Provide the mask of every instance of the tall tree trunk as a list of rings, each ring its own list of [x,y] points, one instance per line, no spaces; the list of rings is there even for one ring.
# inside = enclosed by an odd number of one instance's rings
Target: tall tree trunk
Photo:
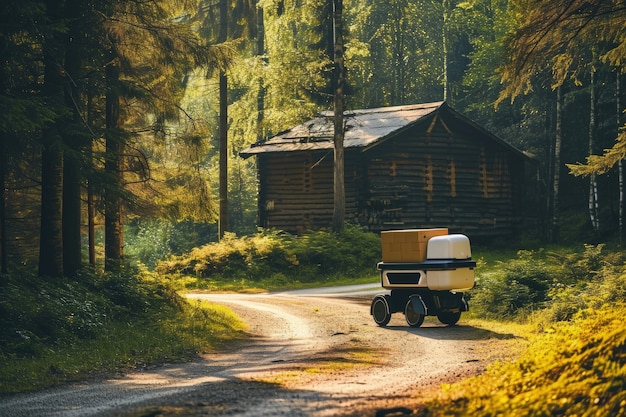
[[[594,232],[598,233],[600,229],[600,225],[598,205],[599,205],[598,196],[597,177],[595,173],[590,174],[589,191],[589,196],[588,207],[590,219]],[[595,149],[596,112],[595,107],[596,96],[595,83],[595,68],[592,67],[590,75],[590,114],[589,131],[588,154],[593,156]]]
[[[550,211],[550,219],[549,238],[551,242],[558,243],[560,238],[559,227],[560,216],[559,207],[560,166],[562,139],[562,87],[557,87],[556,110],[556,118],[555,137],[552,168],[552,183]]]
[[[228,101],[228,88],[227,75],[222,71],[219,76],[219,106],[220,110],[219,121],[219,240],[223,237],[225,232],[229,230],[228,205]]]
[[[87,218],[88,236],[88,258],[90,266],[96,266],[95,235],[95,211],[93,181],[90,179],[88,179],[87,188],[87,212],[88,220]]]
[[[65,276],[75,277],[81,267],[81,174],[80,161],[77,160],[76,155],[67,155],[66,152],[64,162],[63,185],[63,266]]]
[[[392,105],[397,105],[404,104],[404,38],[405,28],[403,27],[405,20],[405,14],[403,8],[404,3],[400,2],[394,2],[393,6],[393,37],[394,41],[393,48],[393,85],[391,99]]]
[[[264,78],[260,76],[259,80],[257,100],[257,141],[261,141],[264,137],[263,121],[264,117],[265,99],[266,90],[264,84]],[[265,57],[265,41],[264,9],[257,3],[257,56],[261,57],[262,61],[267,65],[267,60]]]
[[[333,230],[338,232],[344,229],[345,209],[345,190],[344,167],[344,120],[343,116],[344,106],[344,86],[345,82],[344,61],[344,50],[342,28],[342,8],[343,10],[342,0],[333,0],[334,49],[334,92],[333,96],[334,100],[334,198],[333,221]]]
[[[7,152],[5,144],[6,138],[4,134],[0,133],[0,157],[0,274],[4,275],[8,274],[8,264],[7,243],[8,239],[6,229],[6,198],[5,194],[7,166]],[[2,284],[2,280],[0,280],[0,285]]]
[[[447,28],[447,24],[449,4],[449,0],[442,0],[443,13],[442,36],[442,46],[443,66],[442,70],[443,80],[443,101],[448,101],[449,97],[448,86],[448,53]]]
[[[624,235],[624,200],[625,196],[624,189],[624,168],[623,170],[624,161],[623,159],[618,162],[618,174],[619,196],[619,210],[618,214],[619,230],[619,239],[620,243],[623,243]],[[616,135],[618,135],[622,126],[622,104],[620,100],[621,88],[621,72],[616,70],[616,120],[617,124]]]
[[[221,70],[219,76],[219,105],[220,109],[219,122],[219,215],[218,238],[221,239],[229,228],[228,209],[228,87],[227,76],[224,70]],[[220,24],[219,43],[227,41],[228,29],[227,3],[226,0],[220,0]]]
[[[75,27],[80,21],[77,15],[81,10],[80,3],[68,0],[66,9],[71,16],[71,24],[74,28],[70,30],[66,52],[65,64],[66,74],[65,103],[68,108],[72,109],[73,119],[64,136],[66,145],[71,151],[64,153],[63,213],[63,250],[64,272],[66,276],[75,276],[81,267],[81,189],[82,173],[80,160],[83,148],[82,139],[79,132],[82,127],[81,116],[79,111],[80,93],[78,82],[81,65],[80,49],[76,42],[79,38]]]
[[[92,177],[87,177],[87,217],[88,239],[88,252],[89,264],[95,268],[96,262],[95,239],[95,213],[96,215],[94,200],[94,187]],[[92,109],[93,111],[92,96],[90,92],[87,98],[87,124],[91,130],[91,128],[93,126]],[[89,171],[92,171],[93,161],[93,145],[90,143],[87,150],[87,164],[89,164]]]
[[[6,227],[7,214],[6,201],[6,195],[5,193],[8,169],[8,135],[2,130],[0,133],[0,274],[4,276],[8,273],[8,252],[7,245],[8,239]],[[0,75],[0,94],[4,94],[8,86],[4,63],[2,65],[2,71]],[[1,55],[6,50],[3,48]],[[2,285],[2,279],[0,279],[0,285]]]
[[[42,168],[41,173],[42,177],[41,206],[40,245],[38,276],[58,277],[63,276],[63,255],[62,220],[63,170],[63,147],[56,128],[52,125],[44,133],[44,145],[42,149]]]
[[[120,194],[122,187],[122,162],[123,140],[121,132],[120,115],[120,99],[118,88],[120,74],[119,63],[115,56],[107,65],[105,70],[107,85],[106,108],[106,150],[105,171],[108,182],[105,194],[105,270],[110,271],[119,270],[123,256],[122,204]]]
[[[45,129],[42,136],[41,208],[39,268],[38,274],[42,276],[57,277],[63,276],[62,200],[63,188],[63,145],[57,124],[63,123],[60,118]],[[44,62],[44,80],[43,91],[49,106],[58,110],[62,109],[64,105],[64,77],[63,73],[64,57],[64,35],[56,32],[45,39],[43,48]],[[47,14],[52,22],[56,22],[62,17],[64,1],[60,0],[46,0]]]

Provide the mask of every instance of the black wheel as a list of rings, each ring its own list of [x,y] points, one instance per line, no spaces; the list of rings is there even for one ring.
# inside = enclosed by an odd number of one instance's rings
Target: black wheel
[[[409,299],[405,307],[405,318],[408,325],[412,327],[420,327],[424,320],[424,315],[417,312],[415,310],[413,307],[412,301]]]
[[[378,296],[373,299],[371,307],[371,313],[375,321],[379,326],[383,327],[387,325],[390,321],[391,315],[388,302],[384,296]]]
[[[438,313],[437,316],[440,322],[444,324],[452,326],[456,324],[459,320],[461,315],[461,312],[448,312],[444,311]]]

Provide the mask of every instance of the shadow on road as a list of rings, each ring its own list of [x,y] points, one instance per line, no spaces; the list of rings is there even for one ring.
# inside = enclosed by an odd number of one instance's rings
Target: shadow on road
[[[520,338],[512,333],[500,333],[474,326],[463,324],[452,326],[447,326],[442,324],[430,323],[425,323],[422,327],[416,328],[405,326],[388,326],[386,328],[392,331],[401,331],[436,340],[485,340],[494,339],[503,340]]]
[[[308,417],[312,415],[335,415],[339,414],[345,417],[357,416],[362,417],[379,415],[376,406],[366,406],[372,399],[365,395],[361,398],[352,394],[333,394],[320,392],[313,390],[289,389],[274,383],[233,378],[215,382],[207,382],[188,392],[171,396],[165,395],[159,398],[156,404],[154,400],[149,404],[132,406],[112,415],[119,417],[178,416],[223,416],[227,415],[248,416],[266,416],[288,415],[292,417]],[[394,400],[399,401],[410,399],[402,397]]]

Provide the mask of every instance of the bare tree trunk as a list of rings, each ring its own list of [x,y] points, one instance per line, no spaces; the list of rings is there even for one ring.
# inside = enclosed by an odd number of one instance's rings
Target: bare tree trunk
[[[41,178],[42,182],[41,197],[40,250],[39,257],[39,276],[58,277],[63,276],[62,197],[63,191],[63,145],[58,126],[62,120],[56,120],[44,130],[42,138],[42,163]],[[64,104],[64,77],[63,73],[65,40],[62,34],[58,33],[45,40],[43,49],[44,59],[44,83],[43,90],[49,105],[61,109]],[[63,11],[63,0],[50,0],[46,2],[48,16],[53,22],[61,18]]]
[[[556,115],[555,141],[554,144],[554,157],[552,171],[553,173],[551,203],[550,241],[557,244],[560,238],[559,233],[559,197],[560,175],[560,161],[562,141],[562,87],[558,87],[557,92]]]
[[[79,16],[81,10],[80,3],[76,0],[67,2],[66,9],[71,16],[69,37],[72,41],[68,43],[66,51],[65,68],[66,77],[65,98],[65,104],[72,112],[71,129],[66,129],[65,144],[73,152],[66,152],[64,156],[63,213],[63,258],[65,275],[75,277],[81,267],[81,192],[82,172],[80,156],[84,147],[83,139],[77,132],[82,125],[79,105],[81,92],[78,83],[81,66],[81,49],[74,40],[80,38],[76,34],[77,30],[74,26],[80,21]]]
[[[595,105],[596,98],[595,83],[595,68],[592,67],[590,75],[590,111],[589,134],[589,143],[588,154],[593,156],[595,145],[596,116]],[[590,175],[589,192],[589,196],[588,207],[591,224],[594,231],[598,233],[600,229],[600,223],[598,215],[598,198],[597,177],[595,173]]]
[[[227,77],[225,71],[221,70],[219,76],[219,106],[220,110],[219,121],[219,215],[218,238],[221,239],[229,228],[228,209],[228,109],[228,86]],[[227,40],[228,28],[227,4],[226,0],[220,0],[220,25],[219,42],[224,42]]]
[[[87,178],[87,216],[88,238],[88,252],[89,264],[94,268],[96,264],[95,237],[95,213],[96,215],[94,200],[94,193],[93,178]],[[87,123],[90,128],[92,127],[92,95],[89,93],[87,107]],[[93,163],[93,148],[91,143],[88,149],[88,163],[90,167]]]
[[[342,28],[342,11],[343,7],[342,0],[333,0],[334,49],[334,162],[334,198],[333,221],[333,230],[338,232],[344,229],[345,209],[345,190],[344,167],[344,120],[343,116],[344,106],[344,86],[345,82],[344,65],[344,50]]]
[[[264,86],[264,78],[260,76],[259,80],[257,100],[257,141],[264,139],[263,126],[265,99],[266,90]],[[257,5],[257,50],[256,54],[262,59],[265,64],[267,64],[267,60],[265,57],[265,42],[264,9],[259,5]]]
[[[88,253],[89,263],[92,267],[96,265],[95,238],[95,209],[94,198],[93,181],[88,179],[87,190],[87,205],[88,227]]]
[[[64,272],[66,276],[74,277],[80,269],[82,261],[81,256],[81,187],[80,163],[74,155],[70,156],[66,155],[64,160],[63,205],[63,252]]]
[[[58,277],[63,276],[63,251],[62,222],[63,168],[63,146],[58,137],[58,130],[54,127],[49,127],[44,134],[46,138],[42,151],[42,165],[41,218],[40,233],[39,276]]]
[[[8,239],[6,229],[6,196],[5,196],[7,164],[7,158],[5,144],[6,137],[0,137],[0,274],[4,275],[8,274],[8,264],[7,243]],[[3,282],[0,279],[0,284]]]
[[[123,257],[122,203],[120,192],[122,188],[122,157],[123,141],[120,126],[120,97],[117,89],[120,73],[119,64],[115,56],[106,67],[106,75],[108,88],[106,99],[106,151],[105,172],[109,181],[105,194],[105,270],[110,271],[118,270],[121,266],[121,261]]]
[[[7,250],[8,237],[6,227],[7,215],[6,196],[5,192],[7,184],[6,184],[8,172],[8,145],[9,137],[3,129],[0,133],[0,275],[4,275],[8,274],[8,248]],[[0,94],[5,94],[8,87],[8,78],[6,70],[9,62],[2,62],[0,69]],[[0,55],[7,56],[6,45],[3,45],[0,51]],[[0,286],[4,282],[0,277]]]
[[[447,23],[449,4],[449,0],[442,0],[443,12],[442,37],[442,44],[443,66],[443,101],[448,101],[449,96],[448,87],[448,66],[447,33]]]
[[[393,50],[393,70],[394,74],[393,81],[393,87],[391,91],[391,103],[394,105],[404,104],[404,76],[405,72],[404,65],[404,38],[405,28],[403,27],[405,24],[405,14],[402,2],[394,2],[393,7],[393,34],[394,41]]]
[[[624,163],[623,159],[618,162],[618,174],[619,196],[619,211],[618,215],[619,229],[619,242],[623,244],[624,232],[624,171],[623,167]],[[617,125],[616,134],[619,134],[622,125],[621,121],[622,109],[620,100],[621,88],[621,84],[620,79],[621,75],[620,71],[616,71],[616,117]]]

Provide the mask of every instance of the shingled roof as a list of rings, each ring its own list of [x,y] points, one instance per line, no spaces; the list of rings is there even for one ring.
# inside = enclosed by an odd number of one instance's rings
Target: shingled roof
[[[448,107],[444,101],[437,102],[346,111],[344,115],[344,122],[346,127],[344,137],[344,148],[360,148],[367,149],[425,120],[430,116],[444,108],[454,117],[462,120],[490,137],[495,141],[516,152],[521,152]],[[266,153],[304,151],[327,150],[333,149],[333,111],[321,112],[320,116],[285,131],[265,141],[256,143],[239,153],[246,158],[257,154]]]

